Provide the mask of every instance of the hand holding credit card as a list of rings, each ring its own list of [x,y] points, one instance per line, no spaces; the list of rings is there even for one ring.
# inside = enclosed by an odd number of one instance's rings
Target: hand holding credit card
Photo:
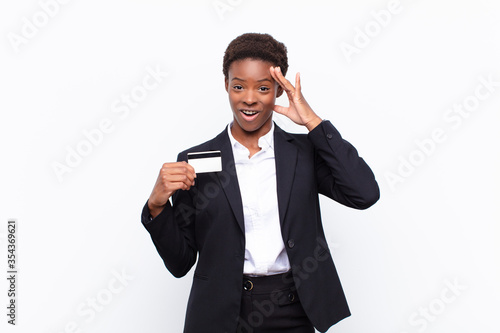
[[[196,152],[188,153],[187,158],[188,156],[188,163],[195,169],[195,173],[199,173],[218,172],[222,171],[222,167],[221,152],[219,151],[207,151],[203,152]]]

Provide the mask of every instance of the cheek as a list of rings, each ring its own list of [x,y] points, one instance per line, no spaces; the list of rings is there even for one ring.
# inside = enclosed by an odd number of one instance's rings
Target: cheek
[[[228,98],[229,96],[229,101],[231,104],[235,104],[237,102],[236,98],[233,94],[229,93],[228,96],[229,94]]]
[[[275,97],[271,95],[271,97],[270,95],[267,99],[266,97],[265,103],[268,105],[273,106],[275,105],[276,99]]]

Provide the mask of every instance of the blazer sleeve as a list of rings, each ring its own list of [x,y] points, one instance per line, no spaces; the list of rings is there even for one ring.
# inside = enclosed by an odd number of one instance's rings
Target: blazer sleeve
[[[359,156],[357,150],[348,142],[342,138],[340,134],[330,121],[324,120],[308,134],[308,139],[313,143],[315,150],[315,164],[318,192],[344,205],[358,209],[365,209],[371,206],[378,201],[380,194],[379,188],[372,171],[365,161]]]
[[[187,274],[196,261],[197,255],[197,249],[194,230],[195,217],[196,215],[192,197],[190,191],[185,191],[177,190],[172,197],[172,206],[169,200],[162,212],[153,219],[151,217],[147,202],[144,207],[141,216],[142,223],[151,236],[153,242],[167,269],[176,277],[181,277]]]

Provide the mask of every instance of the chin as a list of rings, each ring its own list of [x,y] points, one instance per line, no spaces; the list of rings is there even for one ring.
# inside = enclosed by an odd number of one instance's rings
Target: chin
[[[254,132],[260,129],[263,126],[253,125],[249,126],[249,125],[239,122],[238,123],[239,127],[244,131],[249,133]]]

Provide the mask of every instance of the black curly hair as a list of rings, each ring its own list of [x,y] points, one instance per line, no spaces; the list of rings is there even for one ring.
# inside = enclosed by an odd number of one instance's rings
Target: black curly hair
[[[279,66],[284,76],[286,74],[288,67],[287,49],[284,44],[276,40],[270,34],[252,33],[246,33],[239,36],[230,42],[225,52],[223,60],[223,73],[226,79],[227,78],[230,65],[235,61],[249,58],[252,59],[257,59],[270,62],[274,66]]]

